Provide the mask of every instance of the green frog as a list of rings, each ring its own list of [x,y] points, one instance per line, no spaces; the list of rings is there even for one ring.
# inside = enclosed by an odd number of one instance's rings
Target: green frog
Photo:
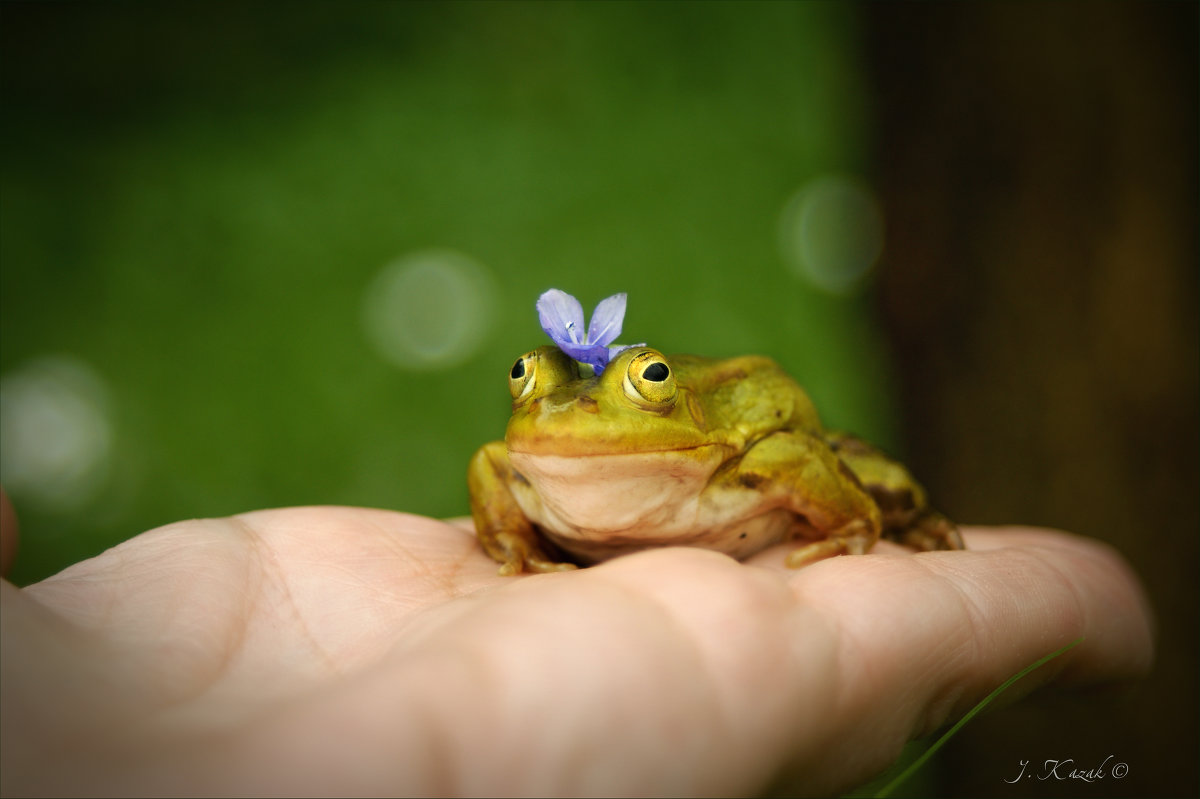
[[[925,492],[904,467],[854,436],[825,430],[808,395],[773,360],[755,355],[718,360],[686,355],[666,356],[644,345],[624,349],[597,375],[554,346],[543,346],[517,358],[508,376],[514,406],[504,440],[486,443],[471,459],[468,477],[472,514],[480,543],[505,574],[557,571],[595,563],[645,548],[681,545],[713,549],[741,559],[782,541],[797,540],[785,563],[795,568],[832,555],[867,553],[881,536],[923,550],[964,548],[957,527],[930,507]]]

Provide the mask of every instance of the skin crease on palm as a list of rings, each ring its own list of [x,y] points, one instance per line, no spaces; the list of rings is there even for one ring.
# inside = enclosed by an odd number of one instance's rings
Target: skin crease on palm
[[[746,795],[762,792],[786,774],[790,791],[831,795],[866,781],[894,760],[905,742],[953,721],[1015,671],[1082,635],[1084,642],[1010,690],[1010,700],[1051,679],[1063,686],[1121,681],[1144,675],[1152,659],[1152,621],[1141,588],[1121,556],[1096,541],[1048,530],[965,528],[968,551],[913,553],[884,542],[870,555],[837,557],[796,570],[784,569],[785,544],[741,562],[697,549],[657,549],[573,572],[505,577],[475,543],[468,520],[443,521],[375,509],[319,507],[263,511],[222,519],[186,521],[153,530],[24,590],[3,584],[2,785],[4,795],[270,794]],[[6,548],[15,537],[15,519],[5,515]]]

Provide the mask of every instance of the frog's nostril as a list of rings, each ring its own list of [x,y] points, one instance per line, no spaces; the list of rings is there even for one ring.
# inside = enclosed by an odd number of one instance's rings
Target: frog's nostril
[[[598,413],[598,402],[590,396],[584,395],[580,395],[576,401],[581,410],[591,413]]]

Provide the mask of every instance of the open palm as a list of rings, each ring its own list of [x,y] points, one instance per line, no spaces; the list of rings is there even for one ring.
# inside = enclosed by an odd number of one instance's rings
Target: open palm
[[[904,743],[959,715],[1019,668],[1083,634],[1086,642],[1042,671],[1076,682],[1122,679],[1144,672],[1151,657],[1150,619],[1140,589],[1121,559],[1102,545],[1062,533],[1031,530],[967,530],[968,551],[913,554],[882,543],[874,555],[834,558],[794,572],[781,567],[786,549],[777,546],[744,563],[690,548],[654,550],[575,572],[500,578],[464,523],[358,508],[296,508],[185,522],[152,531],[24,590],[3,585],[3,793],[116,794],[750,794],[785,774],[803,791],[828,794],[863,782],[892,761]]]

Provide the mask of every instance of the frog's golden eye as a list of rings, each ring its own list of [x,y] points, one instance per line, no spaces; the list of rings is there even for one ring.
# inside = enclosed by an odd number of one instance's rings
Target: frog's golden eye
[[[623,386],[628,397],[636,402],[644,403],[648,402],[657,405],[666,405],[674,401],[677,391],[677,387],[674,373],[666,359],[659,352],[647,350],[633,357],[628,365]]]
[[[510,392],[514,400],[521,400],[531,392],[535,384],[536,361],[537,357],[535,351],[523,355],[514,362],[509,374],[509,382]]]
[[[526,353],[513,363],[509,373],[509,388],[515,404],[523,403],[552,389],[578,379],[580,375],[577,363],[555,346],[544,346]]]

